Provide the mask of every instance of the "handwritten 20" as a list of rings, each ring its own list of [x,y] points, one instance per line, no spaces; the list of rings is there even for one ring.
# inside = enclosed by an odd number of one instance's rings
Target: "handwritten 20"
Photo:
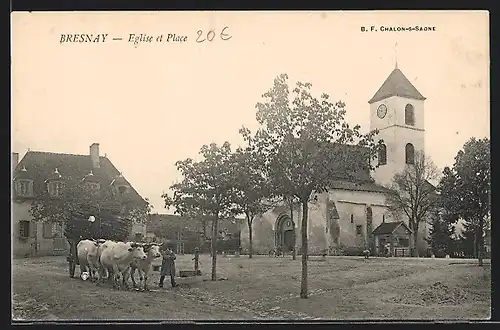
[[[213,41],[216,36],[216,32],[214,30],[210,30],[205,34],[202,30],[198,30],[197,33],[196,43],[202,43],[206,41],[210,41],[209,42]],[[228,29],[228,25],[221,30],[221,31],[219,35],[220,39],[226,41],[232,38],[226,31]]]

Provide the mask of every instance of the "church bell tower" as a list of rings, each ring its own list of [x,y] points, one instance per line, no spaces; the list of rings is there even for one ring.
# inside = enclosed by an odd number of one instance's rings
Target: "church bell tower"
[[[408,164],[414,163],[416,151],[424,151],[424,102],[426,98],[421,94],[405,76],[396,64],[395,68],[375,94],[369,101],[370,107],[370,130],[379,129],[379,134],[374,137],[376,141],[383,140],[384,146],[374,161],[379,166],[372,174],[376,183],[385,186],[390,186],[395,174],[401,173]]]

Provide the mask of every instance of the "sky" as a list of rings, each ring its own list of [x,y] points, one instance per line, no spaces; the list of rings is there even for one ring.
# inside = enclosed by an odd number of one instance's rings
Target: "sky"
[[[148,197],[157,213],[170,213],[159,196],[181,177],[175,166],[176,161],[196,156],[202,144],[230,142],[235,146],[242,142],[237,130],[244,125],[253,130],[257,128],[255,105],[272,86],[274,77],[287,72],[291,82],[311,82],[314,95],[329,94],[332,100],[344,100],[347,109],[346,120],[353,125],[359,124],[366,133],[369,128],[369,100],[395,67],[396,56],[399,68],[425,97],[425,150],[440,169],[453,165],[455,155],[470,137],[490,137],[489,17],[487,11],[341,12],[164,12],[12,13],[12,151],[23,157],[27,150],[88,154],[91,143],[100,143],[100,153],[108,157],[143,197]],[[186,42],[141,43],[136,46],[128,41],[131,33],[152,36],[174,34],[188,37]],[[60,43],[61,34],[93,34],[108,33],[106,43]],[[435,27],[435,31],[382,32],[380,26],[418,26]],[[210,42],[196,43],[197,31],[215,30],[215,38]],[[378,32],[360,32],[361,26],[375,26]],[[219,33],[227,26],[225,33],[232,37],[222,41]],[[111,41],[112,37],[122,37],[122,41]]]

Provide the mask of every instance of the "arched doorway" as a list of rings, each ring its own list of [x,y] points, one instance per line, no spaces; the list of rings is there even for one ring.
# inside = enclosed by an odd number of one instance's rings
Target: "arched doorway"
[[[286,252],[292,251],[292,249],[295,245],[295,225],[288,215],[280,215],[276,221],[275,232],[275,246],[281,249]]]

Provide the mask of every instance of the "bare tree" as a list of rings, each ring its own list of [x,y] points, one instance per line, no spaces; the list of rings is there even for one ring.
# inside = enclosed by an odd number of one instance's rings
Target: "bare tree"
[[[408,164],[403,172],[395,174],[391,187],[392,193],[388,195],[387,200],[391,213],[397,218],[402,214],[406,215],[409,220],[409,226],[413,233],[413,242],[415,253],[418,258],[417,242],[420,223],[425,220],[430,213],[437,204],[437,196],[436,189],[430,182],[438,179],[439,173],[438,169],[431,159],[422,152],[418,151],[414,154],[413,164]]]

